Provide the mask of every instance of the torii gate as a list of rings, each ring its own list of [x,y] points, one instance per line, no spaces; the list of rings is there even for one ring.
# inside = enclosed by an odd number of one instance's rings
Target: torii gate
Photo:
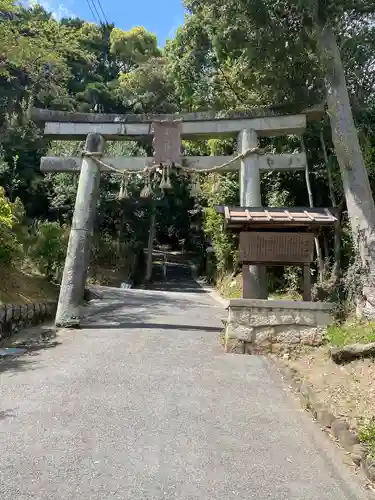
[[[62,327],[77,327],[80,323],[80,309],[83,298],[89,260],[96,205],[99,195],[100,172],[106,169],[106,164],[111,165],[120,172],[138,170],[153,162],[154,158],[136,157],[104,157],[105,140],[134,140],[144,137],[152,137],[152,124],[159,122],[172,122],[180,119],[181,138],[197,138],[230,137],[237,136],[240,154],[258,147],[258,137],[267,136],[302,135],[306,128],[307,119],[319,119],[323,113],[319,110],[305,110],[299,114],[278,116],[268,109],[258,108],[250,111],[228,113],[206,112],[166,115],[120,115],[65,112],[40,109],[32,109],[31,116],[35,121],[44,123],[44,136],[56,140],[79,140],[86,139],[86,150],[88,154],[83,157],[44,157],[41,161],[41,172],[65,172],[80,171],[79,182],[66,259],[61,286],[55,324]],[[253,154],[233,162],[224,171],[240,171],[240,202],[243,207],[252,208],[261,207],[260,173],[266,171],[306,170],[306,153],[297,154]],[[266,298],[266,279],[264,266],[248,266],[244,272],[244,298]],[[181,166],[203,171],[209,168],[226,164],[234,158],[226,156],[181,157]],[[93,156],[101,157],[101,164],[94,160]]]

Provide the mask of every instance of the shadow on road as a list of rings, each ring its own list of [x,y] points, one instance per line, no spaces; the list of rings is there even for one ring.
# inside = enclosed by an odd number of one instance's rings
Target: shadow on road
[[[113,324],[91,323],[86,323],[81,327],[84,329],[129,329],[142,329],[169,330],[192,331],[198,331],[220,333],[222,330],[222,328],[218,327],[187,325],[174,324],[152,323],[146,323],[135,320],[140,318],[139,317],[127,322],[120,322]]]
[[[149,290],[156,290],[170,292],[195,293],[204,294],[208,293],[192,278],[191,270],[189,265],[177,262],[168,262],[166,269],[166,277],[163,276],[163,265],[158,263],[154,264],[153,273],[153,281],[145,287]]]
[[[0,373],[6,372],[19,372],[36,369],[37,358],[40,352],[46,349],[54,348],[61,344],[61,342],[56,341],[35,339],[21,343],[17,343],[17,345],[8,345],[8,347],[15,347],[23,349],[27,349],[25,353],[19,356],[8,356],[0,358]],[[0,420],[1,418],[1,412],[0,414]]]
[[[94,287],[103,298],[91,301],[83,310],[82,329],[103,329],[107,330],[122,329],[143,329],[195,331],[219,333],[223,330],[218,326],[212,326],[208,323],[195,316],[191,318],[191,324],[179,324],[178,314],[189,311],[192,307],[204,307],[210,305],[210,301],[206,302],[204,295],[209,296],[192,278],[188,266],[178,265],[172,265],[172,271],[168,275],[166,280],[157,280],[149,285],[147,289],[141,290],[130,290],[107,287]],[[22,343],[8,344],[8,347],[16,347],[26,349],[24,354],[16,356],[8,356],[0,358],[0,372],[20,372],[38,368],[38,356],[43,350],[57,347],[61,343],[56,340],[56,334],[54,331],[49,338],[37,337]],[[176,318],[174,311],[178,313]]]

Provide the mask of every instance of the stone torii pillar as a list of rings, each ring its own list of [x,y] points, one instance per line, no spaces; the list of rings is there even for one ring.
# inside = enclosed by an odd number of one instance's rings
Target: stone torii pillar
[[[99,197],[100,167],[90,156],[84,156],[82,163],[72,223],[58,304],[55,322],[56,327],[80,327],[80,309],[82,304],[87,273],[90,258],[93,229],[97,202]],[[87,153],[104,153],[105,140],[100,134],[91,133],[87,136],[85,148]]]
[[[255,154],[248,157],[241,161],[240,174],[240,203],[241,207],[262,207],[260,178],[259,157]],[[245,265],[242,266],[243,282],[243,298],[264,299],[268,298],[266,266]],[[250,149],[258,147],[258,140],[257,133],[251,129],[240,131],[238,138],[239,152],[243,153]]]

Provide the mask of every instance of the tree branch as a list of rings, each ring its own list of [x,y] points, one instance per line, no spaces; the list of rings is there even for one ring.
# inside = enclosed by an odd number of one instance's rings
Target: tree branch
[[[237,99],[241,104],[246,104],[246,103],[238,93],[229,80],[227,76],[218,63],[218,69],[224,78],[226,83],[228,87],[233,93]]]

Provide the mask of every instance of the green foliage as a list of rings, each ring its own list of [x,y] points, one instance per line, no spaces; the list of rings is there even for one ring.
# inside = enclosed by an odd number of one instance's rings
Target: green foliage
[[[153,57],[161,55],[157,47],[157,40],[155,35],[149,32],[144,27],[135,27],[128,31],[124,31],[118,28],[114,28],[111,32],[110,37],[110,52],[116,56],[120,64],[121,71],[128,72],[138,65]]]
[[[126,106],[130,106],[134,112],[145,113],[171,113],[178,110],[177,99],[174,90],[174,83],[166,68],[166,60],[160,57],[157,58],[153,57],[129,72],[120,74],[119,81],[119,86],[117,90],[119,98]]]
[[[374,417],[363,422],[362,423],[359,429],[358,435],[360,442],[365,444],[368,448],[369,453],[369,457],[373,460],[375,460],[375,419]]]
[[[203,98],[198,90],[194,95],[188,81],[194,82],[194,89],[201,89],[218,101],[223,93],[231,95],[231,105],[242,106],[276,103],[287,103],[300,104],[306,107],[310,104],[316,105],[324,99],[324,65],[319,56],[317,44],[317,25],[332,23],[344,48],[344,62],[348,69],[348,81],[353,90],[359,88],[358,75],[363,75],[364,82],[362,100],[367,91],[373,95],[373,85],[367,86],[367,70],[371,81],[373,72],[370,68],[373,56],[372,46],[374,39],[374,8],[369,0],[351,2],[331,0],[322,3],[317,0],[274,1],[270,0],[226,1],[225,6],[221,0],[188,0],[184,3],[191,13],[184,25],[178,32],[171,46],[172,53],[178,55],[171,66],[180,87],[182,96],[192,97],[195,102]],[[223,80],[222,91],[214,87],[215,78]],[[206,91],[214,88],[219,94]]]
[[[32,258],[33,262],[37,265],[39,271],[51,280],[59,280],[62,272],[65,258],[69,235],[69,228],[56,222],[40,221],[35,224],[29,244],[28,256]]]
[[[102,265],[103,267],[107,266],[109,267],[117,263],[118,255],[118,247],[115,240],[108,234],[103,234],[99,237],[94,240],[94,244],[92,248],[92,261],[94,265]]]
[[[12,206],[8,199],[5,197],[5,193],[4,188],[0,188],[0,224],[4,227],[9,228],[7,229],[12,229],[13,223],[13,213]]]
[[[204,210],[205,219],[204,217],[204,230],[210,239],[215,252],[218,272],[222,273],[227,269],[233,268],[235,264],[236,247],[237,246],[233,236],[223,231],[223,217],[216,213],[215,208],[209,207]]]
[[[218,174],[214,173],[207,175],[201,179],[201,190],[200,201],[203,213],[202,226],[207,239],[214,249],[214,255],[217,272],[217,276],[210,276],[210,278],[215,279],[222,275],[228,270],[233,270],[237,267],[238,253],[238,240],[230,233],[223,231],[223,219],[222,215],[216,213],[216,206],[225,204],[234,205],[238,205],[239,199],[239,190],[238,175],[229,173],[225,174]],[[184,143],[185,154],[191,154],[196,155],[203,154],[210,155],[232,154],[234,146],[233,140],[222,140],[212,139],[204,143],[193,143],[186,141]]]
[[[361,321],[349,322],[342,325],[338,324],[328,327],[327,334],[327,339],[331,345],[340,347],[348,344],[357,343],[364,343],[375,342],[375,322],[371,321]]]
[[[20,255],[21,247],[21,242],[17,239],[18,227],[23,215],[23,208],[21,203],[18,199],[13,203],[10,202],[8,198],[6,198],[4,188],[0,187],[0,264],[9,264],[15,261],[16,258]]]
[[[242,285],[243,287],[242,279],[242,275],[234,276],[232,272],[231,274],[225,274],[221,277],[219,279],[216,285],[222,297],[229,299],[236,298],[242,298]]]

